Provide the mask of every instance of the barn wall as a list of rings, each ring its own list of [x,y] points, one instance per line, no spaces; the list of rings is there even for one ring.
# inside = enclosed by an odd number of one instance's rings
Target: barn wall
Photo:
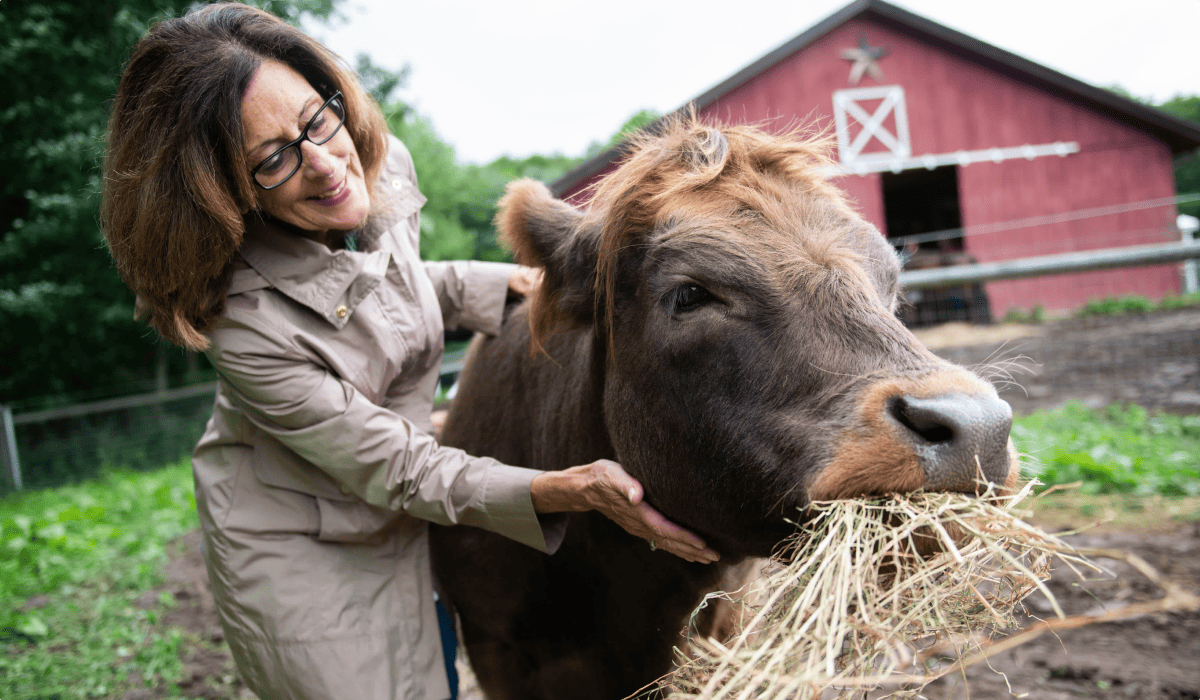
[[[1175,194],[1169,147],[1149,135],[1099,113],[860,17],[841,25],[704,108],[700,116],[738,123],[759,123],[776,132],[804,124],[833,131],[832,92],[847,88],[850,62],[840,57],[843,49],[855,46],[863,35],[871,46],[886,46],[890,52],[878,62],[883,80],[864,77],[859,86],[900,85],[904,88],[913,156],[1067,141],[1079,142],[1082,152],[1066,156],[974,164],[959,168],[960,202],[968,252],[982,262],[1176,239],[1173,206],[1054,224],[972,235],[971,228],[1040,216],[1167,197]],[[1180,291],[1178,265],[1131,270],[1118,270],[987,284],[993,313],[1041,304],[1049,310],[1070,310],[1095,297],[1139,293],[1156,298]],[[884,232],[885,220],[879,175],[838,177],[836,181],[854,200],[860,213]]]
[[[721,98],[702,113],[720,119],[790,126],[798,115],[815,115],[817,124],[832,130],[832,92],[847,88],[850,63],[839,54],[865,36],[871,46],[887,46],[890,52],[878,62],[884,79],[863,78],[859,85],[900,85],[904,88],[913,155],[919,155],[1069,141],[1079,142],[1082,152],[1068,156],[974,164],[958,169],[963,222],[967,228],[1077,210],[1168,197],[1175,193],[1168,146],[1139,130],[860,17],[841,26]],[[1174,206],[967,237],[966,249],[981,262],[1073,251],[1174,240]],[[1140,293],[1156,298],[1181,290],[1177,265],[1129,270],[1118,270],[987,284],[993,311],[1000,315],[1012,307],[1028,308],[1039,302],[1049,310],[1068,311],[1095,297]],[[857,200],[859,211],[882,231],[885,227],[879,175],[838,177],[837,183]]]

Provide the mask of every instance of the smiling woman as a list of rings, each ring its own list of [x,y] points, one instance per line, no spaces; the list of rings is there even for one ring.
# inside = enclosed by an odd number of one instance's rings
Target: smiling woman
[[[137,298],[142,317],[168,341],[206,352],[220,379],[213,414],[193,454],[196,497],[213,597],[240,674],[259,698],[445,698],[451,696],[452,633],[441,639],[428,554],[427,523],[478,526],[545,553],[555,551],[564,534],[563,511],[598,511],[652,546],[694,561],[713,561],[716,552],[643,502],[641,484],[607,459],[549,474],[477,457],[438,444],[431,415],[447,326],[496,333],[509,296],[531,292],[539,276],[517,265],[473,262],[425,263],[418,256],[421,196],[407,148],[386,133],[380,111],[337,57],[295,28],[255,8],[220,3],[156,25],[139,41],[114,99],[105,164],[104,232],[117,267]]]
[[[265,190],[258,199],[264,213],[300,229],[323,236],[330,230],[343,231],[357,228],[366,220],[370,203],[362,166],[352,140],[340,127],[344,118],[339,93],[322,102],[318,94],[298,72],[276,61],[265,61],[252,78],[242,103],[242,115],[247,161],[258,163],[253,171],[256,182]]]

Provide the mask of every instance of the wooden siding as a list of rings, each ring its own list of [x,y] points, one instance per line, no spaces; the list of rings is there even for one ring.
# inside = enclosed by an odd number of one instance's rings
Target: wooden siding
[[[1034,217],[1170,197],[1174,191],[1170,148],[1160,140],[1094,110],[912,38],[860,16],[842,24],[702,109],[701,116],[732,123],[758,123],[778,132],[802,123],[833,131],[833,91],[853,87],[848,84],[850,63],[839,54],[865,36],[871,46],[886,46],[890,52],[878,62],[883,80],[864,77],[858,87],[900,84],[904,89],[913,156],[1073,141],[1081,146],[1078,154],[959,166],[960,205],[966,230],[965,249],[980,262],[1172,240],[1179,235],[1174,231],[1175,207],[1169,206],[1065,222],[974,234],[971,230]],[[1037,303],[1058,312],[1074,309],[1092,298],[1137,293],[1156,298],[1181,290],[1178,265],[1120,270],[991,283],[986,286],[994,315],[1001,316],[1010,308],[1028,309]],[[865,218],[886,233],[880,176],[874,174],[836,178]],[[581,202],[576,189],[572,201]]]

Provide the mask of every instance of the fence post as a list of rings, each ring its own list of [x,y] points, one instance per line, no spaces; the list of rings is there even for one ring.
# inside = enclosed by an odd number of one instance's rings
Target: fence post
[[[4,467],[4,471],[14,490],[19,491],[23,489],[20,467],[11,410],[8,406],[0,406],[0,462]]]
[[[1184,243],[1190,243],[1195,239],[1197,232],[1200,228],[1200,223],[1193,217],[1186,215],[1179,215],[1176,221]],[[1197,292],[1200,287],[1197,274],[1197,264],[1195,260],[1189,260],[1184,263],[1184,293],[1189,294]]]

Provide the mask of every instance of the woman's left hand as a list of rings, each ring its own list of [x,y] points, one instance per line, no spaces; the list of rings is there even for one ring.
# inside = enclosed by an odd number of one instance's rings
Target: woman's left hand
[[[520,266],[510,277],[508,281],[508,286],[509,290],[518,295],[527,296],[533,292],[540,284],[543,276],[543,269],[524,266]]]

